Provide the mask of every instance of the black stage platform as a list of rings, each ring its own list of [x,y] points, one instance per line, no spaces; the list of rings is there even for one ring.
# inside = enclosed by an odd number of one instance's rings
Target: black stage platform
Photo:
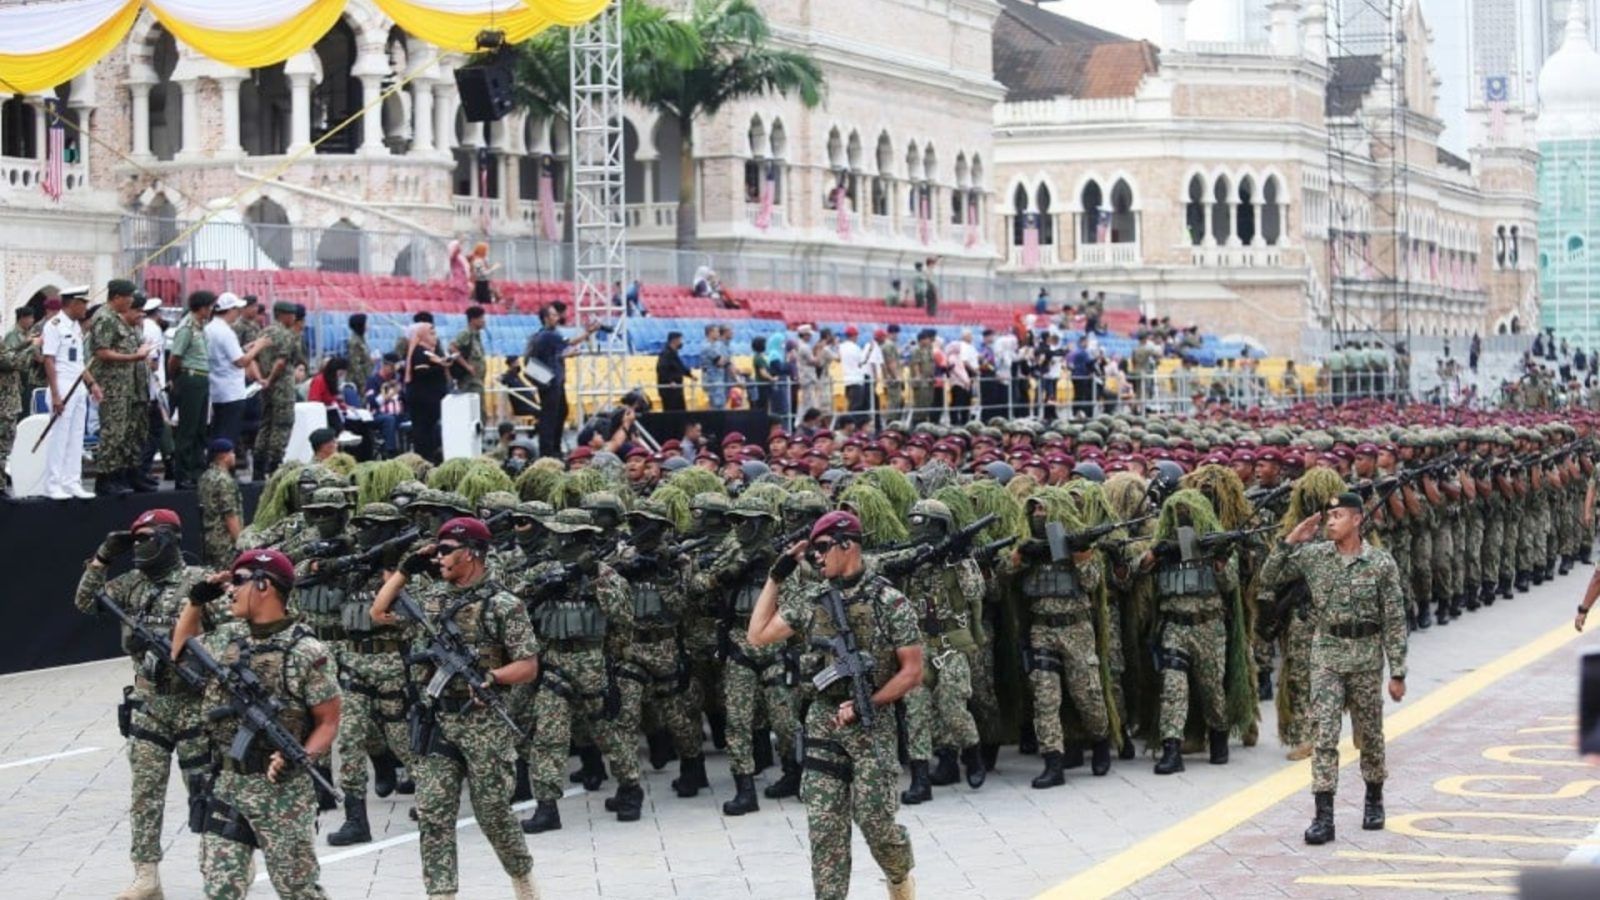
[[[196,562],[200,557],[200,516],[196,491],[163,491],[126,497],[68,501],[30,500],[0,500],[0,614],[9,626],[0,630],[0,673],[16,672],[113,657],[119,654],[118,629],[108,614],[95,617],[79,613],[73,605],[73,596],[85,562],[92,555],[107,532],[127,528],[140,513],[151,508],[172,508],[185,522],[184,541],[185,555]],[[241,489],[248,522],[261,490],[261,483],[243,483]],[[126,570],[125,562],[113,573]]]

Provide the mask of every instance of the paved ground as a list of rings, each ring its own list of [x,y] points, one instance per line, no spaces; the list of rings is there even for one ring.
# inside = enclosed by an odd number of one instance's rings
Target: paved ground
[[[1582,846],[1600,820],[1584,799],[1596,783],[1571,761],[1576,652],[1600,639],[1566,642],[1556,635],[1583,587],[1580,573],[1413,639],[1409,697],[1389,712],[1404,733],[1391,742],[1390,831],[1375,834],[1359,831],[1359,774],[1345,768],[1337,844],[1313,850],[1299,841],[1309,816],[1308,765],[1286,763],[1274,739],[1250,750],[1236,747],[1226,768],[1192,757],[1186,774],[1154,777],[1148,759],[1117,764],[1109,778],[1095,779],[1077,769],[1063,789],[1031,791],[1039,760],[1007,753],[984,790],[937,789],[935,802],[900,812],[915,845],[922,898],[1133,897],[1408,897],[1508,891],[1518,863],[1553,864]],[[126,662],[112,661],[0,679],[0,894],[17,898],[110,897],[127,883],[126,766],[111,710],[127,677]],[[717,808],[732,792],[722,759],[712,755],[712,793],[680,801],[667,786],[674,769],[648,773],[646,818],[624,826],[602,811],[602,795],[575,791],[563,804],[564,831],[529,838],[546,898],[809,898],[804,807],[796,802],[763,800],[761,813],[729,820]],[[376,843],[342,851],[322,846],[323,883],[332,897],[422,897],[415,833],[404,801],[372,800]],[[167,815],[168,860],[162,867],[169,898],[200,897],[196,838],[187,832],[176,783]],[[482,836],[467,823],[461,831],[463,898],[506,898],[508,886]],[[882,897],[882,878],[858,840],[853,885],[857,897]],[[1263,734],[1274,734],[1269,703]],[[251,896],[272,896],[261,882]]]

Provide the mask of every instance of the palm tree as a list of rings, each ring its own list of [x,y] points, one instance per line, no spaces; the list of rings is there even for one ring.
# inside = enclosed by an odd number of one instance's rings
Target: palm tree
[[[681,181],[677,218],[677,244],[680,249],[692,249],[697,238],[696,187],[693,128],[697,119],[714,115],[731,102],[775,92],[786,97],[794,93],[807,108],[821,104],[825,78],[816,63],[804,54],[771,46],[771,32],[765,17],[752,0],[694,0],[686,25],[698,40],[698,51],[689,64],[643,49],[637,65],[625,72],[625,89],[630,97],[676,119],[681,136],[680,155]]]

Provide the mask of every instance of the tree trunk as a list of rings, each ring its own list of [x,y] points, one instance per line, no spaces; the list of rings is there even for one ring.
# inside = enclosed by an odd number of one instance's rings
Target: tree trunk
[[[697,179],[693,149],[692,119],[680,118],[680,183],[676,225],[676,246],[681,251],[693,250],[697,242],[697,211],[696,207]]]

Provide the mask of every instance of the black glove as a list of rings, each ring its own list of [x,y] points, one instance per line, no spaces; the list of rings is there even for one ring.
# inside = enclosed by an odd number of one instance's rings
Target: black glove
[[[431,548],[425,551],[419,551],[407,557],[401,564],[401,571],[409,577],[425,574],[436,571],[436,563],[435,552]]]
[[[206,580],[202,580],[191,587],[188,594],[189,601],[197,606],[203,606],[223,595],[224,591],[224,586]]]
[[[108,533],[96,553],[96,558],[103,563],[108,563],[132,550],[133,538],[132,533],[128,531],[115,531]]]
[[[587,576],[591,577],[597,574],[599,570],[599,560],[594,554],[585,552],[576,560],[576,564],[580,572]]]
[[[784,554],[779,557],[769,571],[769,575],[773,581],[780,583],[795,572],[800,562],[794,555]]]
[[[1030,539],[1022,544],[1020,549],[1022,558],[1029,561],[1037,561],[1051,558],[1051,552],[1047,541],[1039,539]]]

